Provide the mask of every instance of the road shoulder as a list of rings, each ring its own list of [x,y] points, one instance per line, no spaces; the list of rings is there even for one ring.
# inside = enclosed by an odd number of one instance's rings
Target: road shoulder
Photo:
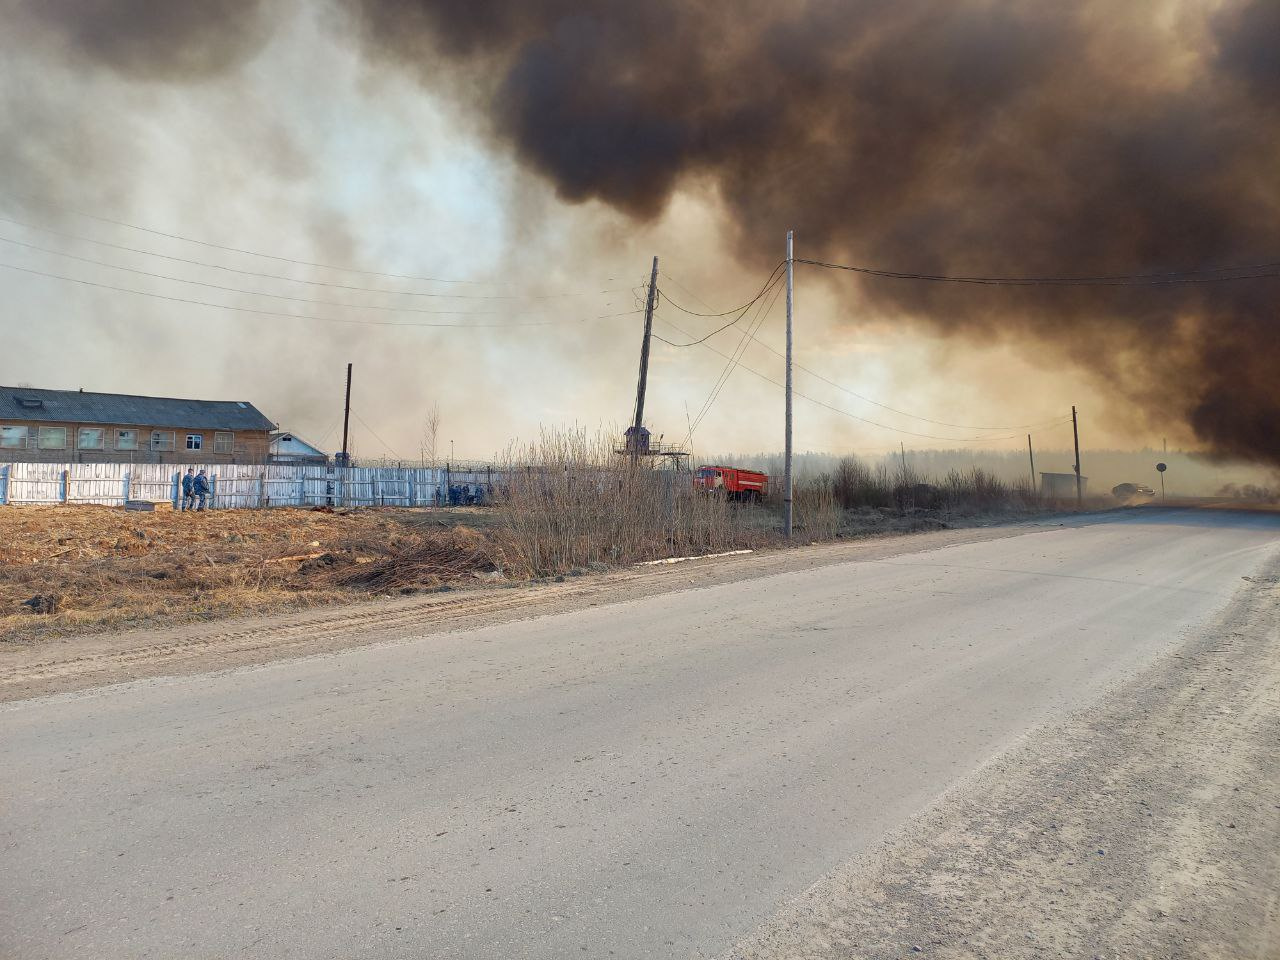
[[[812,887],[729,953],[731,960],[819,960],[904,957],[981,958],[1065,957],[1268,958],[1280,955],[1280,561],[1273,560],[1262,575],[1248,579],[1217,621],[1141,674],[1117,688],[1093,709],[1050,729],[1041,729],[953,789],[876,850]]]
[[[656,566],[642,566],[605,574],[560,578],[564,582],[487,586],[407,597],[397,597],[275,615],[64,637],[35,644],[0,644],[0,703],[145,678],[194,674],[342,650],[375,643],[477,628],[748,579],[856,561],[882,559],[951,546],[1057,529],[1056,517],[1037,521],[886,536]]]

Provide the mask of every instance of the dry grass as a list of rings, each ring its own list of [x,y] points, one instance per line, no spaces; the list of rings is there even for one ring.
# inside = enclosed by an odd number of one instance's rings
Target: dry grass
[[[457,526],[442,531],[427,511],[369,510],[335,514],[301,510],[132,513],[109,507],[81,506],[0,508],[0,639],[13,639],[166,620],[189,620],[300,607],[352,599],[354,595],[383,592],[411,579],[419,587],[468,578],[488,561],[460,543],[484,543],[484,537]],[[36,596],[57,598],[55,612],[38,616],[22,604]],[[443,544],[446,550],[431,563],[428,552]]]
[[[79,631],[272,611],[491,580],[521,581],[624,565],[644,560],[782,545],[779,504],[753,505],[695,492],[689,476],[659,470],[614,453],[612,436],[549,430],[531,445],[510,451],[494,508],[357,509],[333,514],[300,509],[134,513],[111,507],[0,507],[0,640],[21,640]],[[801,479],[795,488],[795,528],[798,543],[983,523],[1040,508],[1030,491],[1006,484],[979,469],[933,482],[909,473],[897,476],[847,458],[834,473]],[[23,603],[44,597],[39,614]]]
[[[499,473],[506,478],[499,496],[510,570],[519,576],[542,576],[602,565],[609,566],[652,559],[760,546],[777,539],[776,523],[763,508],[728,503],[724,498],[695,494],[689,475],[654,469],[652,462],[614,453],[615,437],[605,433],[590,435],[580,430],[547,430],[534,443],[510,450]]]

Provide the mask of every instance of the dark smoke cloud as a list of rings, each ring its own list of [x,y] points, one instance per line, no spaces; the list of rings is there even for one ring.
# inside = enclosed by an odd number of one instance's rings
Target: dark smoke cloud
[[[749,0],[358,0],[334,7],[333,23],[353,23],[371,60],[414,71],[425,83],[488,117],[493,134],[569,201],[599,201],[642,221],[659,216],[675,190],[712,184],[733,218],[733,241],[746,260],[765,269],[777,258],[784,230],[794,227],[802,255],[919,272],[1018,275],[1144,273],[1280,260],[1280,4],[1273,0],[1049,3],[1044,0]],[[992,288],[826,277],[823,282],[860,286],[858,303],[882,317],[910,319],[965,338],[1012,339],[1094,371],[1123,402],[1126,416],[1164,427],[1181,423],[1209,449],[1280,464],[1280,329],[1276,280],[1133,288]],[[209,0],[203,3],[153,3],[136,0],[24,0],[23,13],[78,56],[139,79],[199,79],[241,64],[259,48],[283,0]]]
[[[221,73],[251,57],[269,36],[261,0],[60,0],[18,0],[18,14],[45,30],[47,38],[65,46],[72,59],[106,66],[122,74],[142,79],[197,79]]]
[[[774,258],[782,231],[794,226],[804,254],[919,272],[1044,275],[1142,273],[1280,260],[1280,5],[1273,0],[1228,3],[1211,16],[1189,4],[1055,4],[1032,0],[833,0],[804,3],[564,0],[362,0],[363,29],[372,49],[420,71],[427,83],[440,83],[441,59],[469,72],[470,83],[453,86],[490,115],[494,131],[568,200],[599,200],[641,219],[657,216],[681,182],[713,181],[734,216],[741,251],[762,264]],[[911,317],[961,335],[1026,338],[1094,370],[1154,425],[1180,420],[1217,452],[1280,462],[1280,335],[1276,279],[1186,287],[987,289],[869,279],[861,291],[883,313]]]

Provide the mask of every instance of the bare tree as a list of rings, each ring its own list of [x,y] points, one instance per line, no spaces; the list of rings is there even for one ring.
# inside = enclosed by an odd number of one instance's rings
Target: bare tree
[[[420,444],[420,457],[424,464],[436,465],[437,449],[441,416],[438,402],[433,402],[424,419]]]

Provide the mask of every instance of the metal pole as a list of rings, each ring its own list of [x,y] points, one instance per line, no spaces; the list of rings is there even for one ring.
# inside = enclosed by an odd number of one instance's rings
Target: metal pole
[[[350,404],[352,381],[352,364],[348,363],[347,370],[343,425],[343,435],[341,455],[341,465],[346,467],[349,463],[348,445],[349,429]]]
[[[1032,440],[1031,433],[1027,435],[1029,457],[1030,461],[1031,483],[1031,491],[1034,496],[1036,490],[1036,476],[1034,464],[1034,457],[1032,445]]]
[[[653,315],[656,303],[658,266],[658,256],[653,257],[651,276],[646,303],[644,324],[637,392],[633,425],[633,443],[639,444],[639,431],[643,424],[644,407],[647,384],[647,376]],[[637,446],[635,452],[640,452]]]
[[[793,340],[794,276],[793,231],[787,231],[786,253],[786,339],[784,477],[784,502],[783,533],[786,538],[791,538],[793,533],[793,471],[792,467],[793,449]]]
[[[1076,478],[1077,506],[1078,508],[1082,507],[1082,486],[1077,412],[1074,404],[1072,407],[1072,418],[1075,459],[1074,470]]]

